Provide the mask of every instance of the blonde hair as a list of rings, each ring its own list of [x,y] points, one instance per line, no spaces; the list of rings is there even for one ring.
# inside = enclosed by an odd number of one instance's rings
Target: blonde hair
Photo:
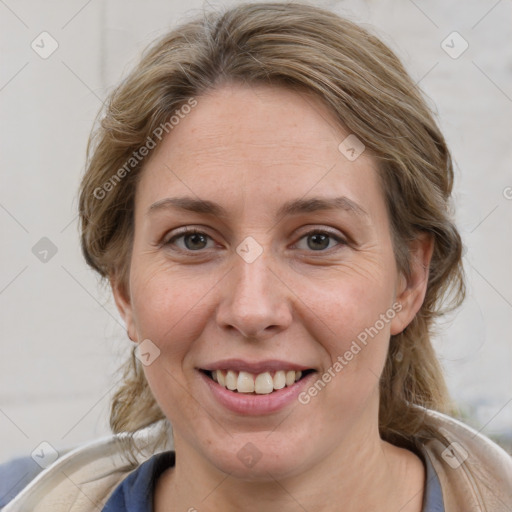
[[[450,199],[453,182],[452,160],[443,136],[418,88],[393,52],[375,36],[353,23],[321,8],[295,2],[242,4],[219,13],[210,12],[171,31],[148,48],[137,66],[110,95],[100,123],[89,139],[87,165],[80,192],[81,244],[86,261],[105,278],[113,279],[127,289],[132,241],[134,201],[137,180],[144,165],[143,159],[127,169],[126,163],[187,101],[227,82],[256,83],[284,86],[313,93],[324,101],[343,127],[362,141],[377,161],[390,219],[397,266],[407,275],[409,268],[408,244],[422,231],[433,235],[434,245],[425,300],[420,310],[405,331],[391,338],[389,351],[380,384],[379,426],[382,437],[397,444],[412,439],[425,428],[424,408],[446,411],[448,395],[441,370],[430,340],[434,319],[462,301],[465,291],[461,259],[462,247],[460,236],[451,218]],[[125,367],[123,384],[113,398],[110,423],[114,432],[133,432],[164,417],[151,394],[140,363],[132,354]]]

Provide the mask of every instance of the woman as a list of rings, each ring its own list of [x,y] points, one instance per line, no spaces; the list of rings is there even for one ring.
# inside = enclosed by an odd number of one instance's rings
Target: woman
[[[90,144],[88,166],[81,186],[80,207],[83,252],[88,263],[108,281],[135,348],[111,411],[113,438],[73,450],[36,478],[5,510],[206,511],[229,510],[273,510],[504,511],[512,507],[512,462],[507,454],[487,439],[443,413],[450,412],[445,384],[430,341],[433,322],[446,308],[458,306],[464,294],[460,238],[451,218],[452,161],[443,137],[417,88],[393,53],[371,34],[327,11],[301,4],[262,3],[244,5],[185,24],[152,45],[137,67],[113,93]]]

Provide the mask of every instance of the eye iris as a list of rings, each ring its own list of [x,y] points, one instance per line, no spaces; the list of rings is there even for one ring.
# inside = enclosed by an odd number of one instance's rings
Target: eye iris
[[[203,248],[206,244],[206,238],[203,234],[197,233],[193,233],[184,236],[185,246],[190,250],[199,249]],[[188,242],[192,240],[192,244]],[[199,245],[198,247],[196,244],[197,242]]]
[[[323,234],[314,234],[309,237],[308,238],[308,247],[313,250],[318,249],[325,249],[329,244],[329,235]],[[311,241],[315,241],[312,244]],[[320,245],[315,245],[315,244],[319,244]]]

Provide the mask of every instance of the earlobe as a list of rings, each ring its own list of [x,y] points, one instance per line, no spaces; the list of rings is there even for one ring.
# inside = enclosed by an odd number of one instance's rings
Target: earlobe
[[[131,341],[137,342],[137,338],[133,315],[133,310],[130,296],[124,284],[113,276],[109,278],[109,281],[117,308],[125,323],[127,334]]]
[[[434,245],[433,237],[427,233],[420,233],[409,245],[410,272],[408,277],[401,273],[398,279],[396,301],[401,304],[401,308],[391,323],[391,334],[396,335],[400,333],[408,326],[422,306],[427,290],[429,271]]]

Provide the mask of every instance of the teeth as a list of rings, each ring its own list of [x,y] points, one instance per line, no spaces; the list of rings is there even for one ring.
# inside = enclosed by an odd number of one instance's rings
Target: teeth
[[[237,387],[237,377],[236,373],[230,370],[227,373],[225,382],[226,384],[227,389],[231,390],[235,390]]]
[[[249,373],[244,371],[240,371],[238,376],[237,383],[237,391],[244,393],[251,393],[255,391],[255,382],[252,375]]]
[[[273,380],[273,386],[276,390],[284,388],[286,384],[286,375],[284,371],[280,370],[275,373]]]
[[[255,375],[245,371],[221,370],[216,370],[211,372],[212,379],[220,385],[232,391],[237,391],[241,393],[245,393],[268,394],[275,390],[283,389],[286,386],[291,386],[302,377],[302,371],[287,370],[277,370],[272,377],[271,372],[265,372]]]
[[[254,389],[257,394],[270,394],[273,390],[273,381],[272,377],[268,371],[264,373],[258,374],[254,382]]]

